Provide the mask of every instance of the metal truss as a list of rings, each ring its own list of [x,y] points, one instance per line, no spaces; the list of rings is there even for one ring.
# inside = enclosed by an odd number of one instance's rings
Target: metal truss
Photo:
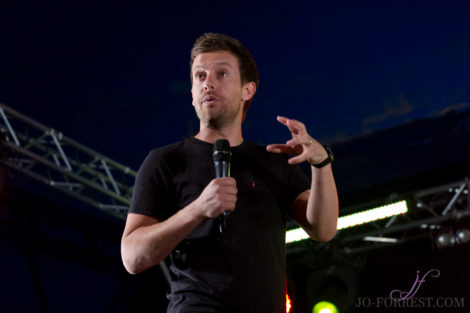
[[[0,161],[4,164],[46,184],[70,195],[93,206],[106,211],[121,218],[125,218],[130,201],[132,187],[136,173],[129,168],[67,137],[60,132],[39,123],[0,103],[0,132],[7,156]]]
[[[310,239],[287,245],[287,254],[292,256],[309,251],[315,251],[315,262],[306,257],[309,262],[321,263],[323,255],[327,262],[331,262],[331,256],[336,255],[341,259],[348,258],[348,262],[352,262],[349,257],[359,256],[363,253],[372,250],[384,248],[418,240],[427,239],[436,240],[436,236],[441,232],[454,233],[460,229],[466,228],[470,232],[470,179],[465,179],[446,184],[401,195],[394,194],[390,202],[406,200],[408,208],[407,214],[397,215],[381,220],[345,229],[339,231],[334,239],[329,242],[317,242]],[[369,202],[369,206],[359,206],[364,210],[371,206]],[[434,241],[433,248],[439,248]]]
[[[7,166],[16,170],[82,201],[124,220],[129,206],[132,193],[132,188],[136,175],[135,171],[77,142],[57,131],[31,119],[5,105],[0,103],[0,136],[2,148],[0,162]],[[165,264],[161,261],[160,266],[168,282],[169,274]]]
[[[355,229],[341,231],[337,236],[338,245],[343,248],[347,254],[354,254],[364,252],[369,250],[383,248],[404,243],[405,242],[427,238],[434,239],[435,234],[442,230],[463,227],[468,227],[470,214],[470,182],[467,178],[463,180],[403,195],[402,199],[407,201],[408,209],[408,213],[391,217],[387,219],[366,225],[360,226]]]

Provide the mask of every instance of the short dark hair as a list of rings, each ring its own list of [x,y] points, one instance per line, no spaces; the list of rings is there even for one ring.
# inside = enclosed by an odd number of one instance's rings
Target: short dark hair
[[[190,68],[191,84],[192,82],[192,75],[191,71],[194,60],[200,54],[218,51],[227,51],[233,54],[238,59],[241,82],[243,84],[250,82],[255,82],[257,89],[259,85],[259,76],[256,63],[248,49],[244,47],[240,41],[234,38],[224,34],[212,33],[206,33],[196,39],[191,51]],[[252,99],[245,102],[244,117],[251,103]]]

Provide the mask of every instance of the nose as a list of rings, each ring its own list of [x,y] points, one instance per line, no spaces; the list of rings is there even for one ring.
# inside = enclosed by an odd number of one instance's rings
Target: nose
[[[204,90],[213,90],[215,87],[215,82],[213,78],[213,75],[209,74],[207,74],[206,79],[204,81]]]

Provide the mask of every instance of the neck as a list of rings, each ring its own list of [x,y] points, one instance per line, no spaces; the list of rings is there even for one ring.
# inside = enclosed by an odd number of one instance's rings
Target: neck
[[[241,129],[241,125],[238,127],[228,127],[221,129],[217,129],[211,128],[201,123],[199,133],[194,136],[198,139],[210,143],[215,143],[216,140],[221,139],[226,139],[230,142],[230,146],[237,146],[241,144],[243,140]]]

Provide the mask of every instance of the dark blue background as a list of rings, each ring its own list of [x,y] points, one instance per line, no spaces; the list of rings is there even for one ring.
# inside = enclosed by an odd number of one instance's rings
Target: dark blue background
[[[189,53],[194,40],[205,32],[222,32],[238,38],[251,50],[260,70],[260,85],[244,125],[244,137],[257,143],[266,144],[287,141],[290,133],[274,118],[280,114],[306,123],[310,134],[323,143],[332,145],[337,156],[334,167],[340,193],[369,188],[424,173],[427,181],[449,171],[433,172],[454,163],[451,179],[468,175],[470,120],[470,1],[245,1],[210,2],[144,1],[4,1],[0,3],[0,102],[136,170],[150,149],[196,134],[199,124],[191,104],[189,72]],[[164,305],[165,284],[158,269],[133,277],[124,272],[119,256],[119,241],[123,225],[107,217],[85,216],[63,204],[63,196],[43,186],[39,200],[17,190],[8,204],[1,203],[1,265],[0,311],[19,312],[149,312]],[[410,247],[402,247],[373,254],[359,275],[365,289],[363,296],[374,296],[373,290],[386,291],[409,283],[417,271],[436,267],[442,269],[442,286],[449,292],[444,296],[461,296],[467,285],[461,280],[469,276],[452,266],[464,253],[431,252],[427,243]],[[407,184],[387,185],[378,192],[355,193],[361,201],[395,192],[420,187],[412,180]],[[429,284],[438,297],[441,288]],[[462,115],[445,115],[452,110]]]
[[[226,33],[240,39],[252,52],[260,69],[260,86],[245,123],[245,138],[265,144],[288,140],[288,131],[275,120],[276,115],[283,115],[304,121],[311,135],[324,143],[333,144],[417,119],[436,116],[449,107],[470,107],[470,3],[466,1],[402,1],[384,2],[364,1],[354,2],[286,1],[263,2],[248,1],[226,2],[178,2],[76,1],[23,4],[17,1],[0,4],[1,36],[1,70],[0,101],[9,106],[133,168],[137,168],[149,149],[170,143],[197,132],[199,124],[191,105],[189,73],[189,52],[196,37],[207,31]]]

